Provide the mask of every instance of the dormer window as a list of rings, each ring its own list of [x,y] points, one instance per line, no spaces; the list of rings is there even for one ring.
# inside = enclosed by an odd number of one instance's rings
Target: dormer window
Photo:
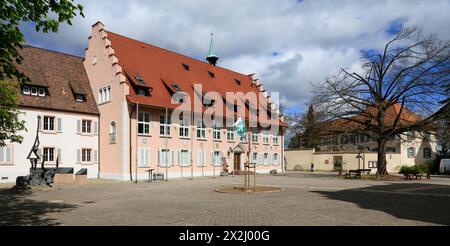
[[[146,96],[145,90],[143,89],[138,89],[138,93],[136,93],[140,96]]]
[[[140,75],[136,75],[138,76],[135,76],[135,79],[139,82],[137,83],[141,84],[145,85],[145,81]]]
[[[213,77],[214,79],[215,75],[213,72],[209,71],[208,72],[208,73],[212,79]]]
[[[22,87],[22,94],[27,95],[36,96],[45,97],[47,93],[46,88],[33,86],[26,85]]]
[[[28,86],[23,86],[22,93],[25,95],[30,95],[31,93],[31,88]]]
[[[237,79],[235,79],[235,82],[237,85],[241,85],[241,81]]]
[[[43,88],[39,88],[38,91],[38,95],[42,97],[45,97],[46,93],[45,94],[45,89]]]
[[[84,102],[85,100],[85,99],[84,95],[80,94],[76,94],[75,97],[76,102]]]
[[[190,66],[188,64],[182,63],[183,68],[187,71],[191,70],[190,69]]]

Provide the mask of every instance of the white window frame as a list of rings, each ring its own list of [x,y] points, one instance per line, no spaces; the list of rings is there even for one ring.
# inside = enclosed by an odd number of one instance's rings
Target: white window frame
[[[215,127],[214,125],[213,132],[213,140],[217,141],[221,140],[221,132],[222,128],[220,126],[216,125]]]
[[[279,144],[279,140],[278,136],[273,135],[272,137],[273,139],[273,143],[274,145],[278,145]]]
[[[38,88],[34,87],[31,87],[31,93],[29,93],[33,96],[38,96]],[[33,92],[34,89],[35,92]]]
[[[76,102],[84,102],[84,98],[82,94],[76,94],[75,97]]]
[[[92,120],[87,120],[83,119],[82,121],[81,119],[81,132],[84,133],[92,133],[93,131],[93,124]]]
[[[197,139],[206,139],[206,128],[204,122],[200,120],[198,120],[197,123],[197,127],[196,131]]]
[[[188,118],[181,117],[183,118],[180,119],[179,130],[179,137],[182,138],[189,138],[190,134],[188,120]]]
[[[43,150],[43,158],[45,162],[51,163],[55,162],[55,148],[53,147],[44,147]]]
[[[168,149],[160,149],[159,152],[159,156],[158,165],[162,167],[168,167],[172,166],[173,162],[173,160],[172,156],[173,152]]]
[[[252,142],[253,143],[258,143],[258,139],[259,141],[258,136],[260,134],[252,132],[251,134]]]
[[[221,166],[222,158],[222,152],[217,150],[212,152],[213,153],[212,157],[213,157],[212,159],[213,165],[217,166]]]
[[[38,88],[38,96],[43,97],[47,96],[46,95],[45,89],[43,88]]]
[[[56,125],[55,123],[56,117],[52,116],[44,116],[43,119],[43,124],[42,129],[45,131],[55,131],[55,125]],[[50,120],[51,118],[51,121],[46,122],[46,120]],[[47,125],[47,130],[46,128]],[[53,129],[50,129],[51,128]]]
[[[190,166],[191,159],[190,156],[190,151],[187,149],[181,149],[179,152],[179,165],[182,166],[187,167],[185,166]]]
[[[98,98],[99,104],[106,103],[111,101],[111,85],[109,85],[99,88],[99,94]]]
[[[170,132],[171,120],[170,116],[167,116],[167,123],[166,120],[166,116],[164,115],[160,115],[160,125],[159,132],[160,136],[170,136]]]
[[[151,166],[150,161],[150,148],[139,148],[138,153],[139,151],[139,161],[138,163],[139,167],[149,167]]]
[[[377,168],[377,161],[368,161],[368,168]]]
[[[198,151],[198,166],[201,167],[206,167],[206,151],[202,149],[201,149],[199,150]]]
[[[138,135],[150,135],[150,124],[151,120],[150,117],[150,113],[145,111],[141,111],[137,113],[139,114],[138,115],[137,119],[138,123]],[[142,126],[142,132],[140,132],[140,126]],[[140,118],[140,115],[142,115],[142,120],[138,119]],[[148,121],[146,121],[146,119],[148,116]]]
[[[93,152],[91,148],[82,148],[81,151],[81,163],[92,163],[93,157]]]
[[[272,161],[274,165],[276,165],[280,164],[279,161],[279,154],[277,153],[273,153],[273,156]]]
[[[0,147],[0,165],[9,165],[14,164],[14,160],[13,155],[14,151],[13,150],[13,146],[7,146],[9,145],[2,147]],[[9,156],[9,161],[8,159]],[[9,155],[8,153],[9,151]]]
[[[269,135],[267,131],[264,131],[263,134],[263,144],[269,144]]]
[[[31,95],[31,90],[30,86],[23,86],[22,91],[23,94],[26,95]]]
[[[252,162],[257,163],[255,164],[259,164],[259,157],[258,152],[252,152]]]
[[[268,165],[269,163],[269,159],[270,161],[269,157],[269,153],[265,152],[264,154],[263,152],[263,161],[264,165]]]
[[[227,127],[227,141],[234,141],[234,134],[235,136],[234,131],[234,127]]]

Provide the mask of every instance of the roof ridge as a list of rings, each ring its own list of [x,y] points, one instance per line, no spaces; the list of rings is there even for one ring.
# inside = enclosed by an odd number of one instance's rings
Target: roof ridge
[[[23,45],[24,49],[25,47],[37,49],[45,51],[52,53],[57,53],[63,55],[69,56],[81,59],[82,60],[86,58],[72,54],[70,54],[58,51],[52,50],[45,48],[35,46],[27,44]]]
[[[209,63],[196,58],[173,51],[159,46],[141,41],[134,38],[128,37],[121,34],[116,33],[108,30],[104,30],[108,33],[110,33],[121,37],[132,41],[146,45],[152,46],[153,47],[164,51],[170,53],[168,54],[172,54],[183,57],[202,64],[210,66]],[[230,69],[219,66],[214,66],[214,68],[222,69],[230,72],[244,76],[250,76]]]

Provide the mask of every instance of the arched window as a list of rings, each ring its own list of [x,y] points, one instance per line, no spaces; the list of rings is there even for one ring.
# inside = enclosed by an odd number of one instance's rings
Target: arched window
[[[112,144],[116,143],[116,124],[113,120],[110,125],[109,137],[109,141],[111,145]]]

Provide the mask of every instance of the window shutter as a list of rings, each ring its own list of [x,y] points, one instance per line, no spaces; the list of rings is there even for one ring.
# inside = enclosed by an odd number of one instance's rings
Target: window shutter
[[[97,163],[98,161],[98,152],[99,151],[95,150],[93,152],[94,157],[93,155],[94,159],[94,163]]]
[[[2,147],[0,147],[0,162],[1,162],[5,161],[5,157],[4,154],[5,156],[5,151],[6,149]]]
[[[77,133],[80,133],[81,131],[81,120],[77,120]]]
[[[190,149],[188,152],[189,161],[188,159],[189,166],[193,165],[193,161],[192,152]]]
[[[145,152],[146,157],[145,160],[145,164],[146,166],[150,166],[150,149],[146,149]]]
[[[40,115],[39,130],[40,131],[44,130],[43,129],[44,121],[44,116],[42,115]]]
[[[158,149],[158,165],[162,166],[160,165],[162,165],[161,158],[161,149]]]
[[[77,160],[76,158],[77,162],[77,163],[81,163],[80,158],[81,160],[81,153],[80,149],[75,150],[77,151]]]
[[[61,118],[57,118],[57,126],[58,124],[57,128],[60,133],[62,130],[62,119]]]
[[[61,156],[62,158],[61,154],[61,150],[59,147],[57,150],[58,157],[56,158],[58,158],[58,162],[61,163],[62,161]]]
[[[174,164],[174,151],[170,151],[169,155],[170,153],[172,154],[168,156],[170,157],[169,166],[170,164],[170,166]]]
[[[11,147],[6,147],[6,162],[11,162],[12,160],[12,154]]]
[[[197,160],[198,166],[202,166],[201,159],[201,150],[198,150],[198,156]]]
[[[215,165],[214,155],[214,151],[212,151],[211,154],[211,161],[212,165]]]
[[[138,153],[138,158],[137,162],[138,160],[138,165],[141,166],[143,165],[144,156],[144,152],[142,148],[139,148],[138,151],[139,155]]]
[[[94,121],[94,134],[97,134],[98,132],[98,121]]]
[[[182,163],[181,156],[181,151],[179,150],[177,151],[178,161],[178,165],[182,166],[184,163]]]

